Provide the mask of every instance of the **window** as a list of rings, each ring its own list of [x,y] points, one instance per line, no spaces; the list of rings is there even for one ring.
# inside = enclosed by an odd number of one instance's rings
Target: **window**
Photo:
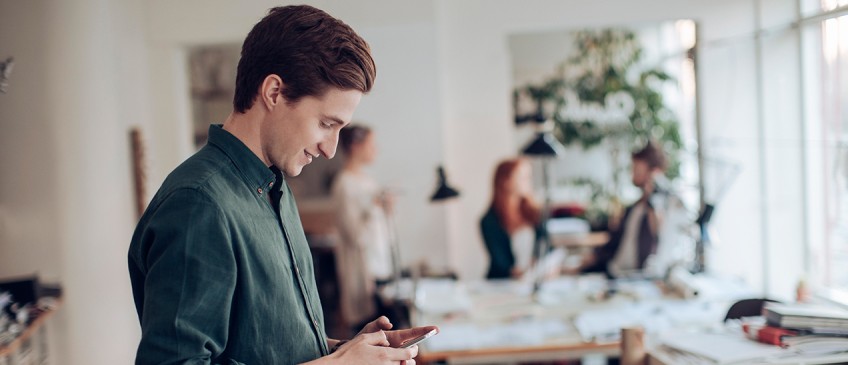
[[[826,288],[836,295],[848,295],[848,14],[848,0],[818,0],[805,2],[801,9],[807,20],[802,22],[805,106],[805,142],[807,217],[810,275],[813,286]]]

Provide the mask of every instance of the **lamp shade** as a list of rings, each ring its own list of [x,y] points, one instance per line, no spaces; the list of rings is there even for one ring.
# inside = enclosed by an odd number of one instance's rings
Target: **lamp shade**
[[[445,173],[443,167],[439,166],[437,170],[438,174],[439,181],[436,190],[432,196],[430,200],[433,202],[445,200],[459,196],[459,192],[448,184]]]
[[[565,153],[565,147],[549,132],[539,132],[533,140],[522,150],[522,154],[526,155],[544,157],[562,157]]]

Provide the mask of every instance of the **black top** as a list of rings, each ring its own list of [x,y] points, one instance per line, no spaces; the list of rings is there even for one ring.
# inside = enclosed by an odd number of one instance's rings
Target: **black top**
[[[594,264],[584,269],[583,272],[602,272],[606,273],[608,277],[613,277],[608,269],[609,262],[613,260],[620,247],[627,221],[637,203],[628,207],[617,229],[610,232],[610,240],[606,245],[599,247],[595,250],[595,255],[596,259]],[[649,215],[653,213],[653,207],[648,203],[646,210],[639,224],[639,231],[637,235],[637,248],[638,256],[637,261],[639,269],[643,269],[648,256],[655,252],[658,244],[658,236],[650,226]]]
[[[512,249],[510,236],[501,223],[492,206],[482,218],[480,222],[480,227],[484,242],[490,257],[490,264],[487,275],[487,279],[509,278],[511,274],[511,270],[515,264],[515,257]],[[536,237],[533,252],[534,257],[537,257],[538,246],[544,233],[541,225],[536,228]]]

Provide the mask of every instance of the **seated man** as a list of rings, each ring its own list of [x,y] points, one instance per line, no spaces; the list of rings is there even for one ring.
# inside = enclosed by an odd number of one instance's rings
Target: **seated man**
[[[610,277],[619,277],[645,269],[648,258],[657,252],[660,234],[661,214],[658,214],[658,209],[662,211],[666,207],[658,207],[657,204],[666,204],[668,192],[657,188],[655,183],[657,178],[661,178],[666,168],[666,159],[662,150],[654,142],[649,142],[644,148],[632,154],[632,183],[642,191],[642,195],[639,200],[627,208],[617,228],[610,232],[610,239],[607,244],[596,249],[594,253],[585,257],[577,272],[604,272]]]

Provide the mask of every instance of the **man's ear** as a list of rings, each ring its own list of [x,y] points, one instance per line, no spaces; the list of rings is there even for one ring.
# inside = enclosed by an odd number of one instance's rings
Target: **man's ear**
[[[277,106],[284,102],[284,97],[282,93],[284,85],[280,77],[274,74],[269,74],[263,81],[259,90],[262,103],[268,111],[272,110]]]

